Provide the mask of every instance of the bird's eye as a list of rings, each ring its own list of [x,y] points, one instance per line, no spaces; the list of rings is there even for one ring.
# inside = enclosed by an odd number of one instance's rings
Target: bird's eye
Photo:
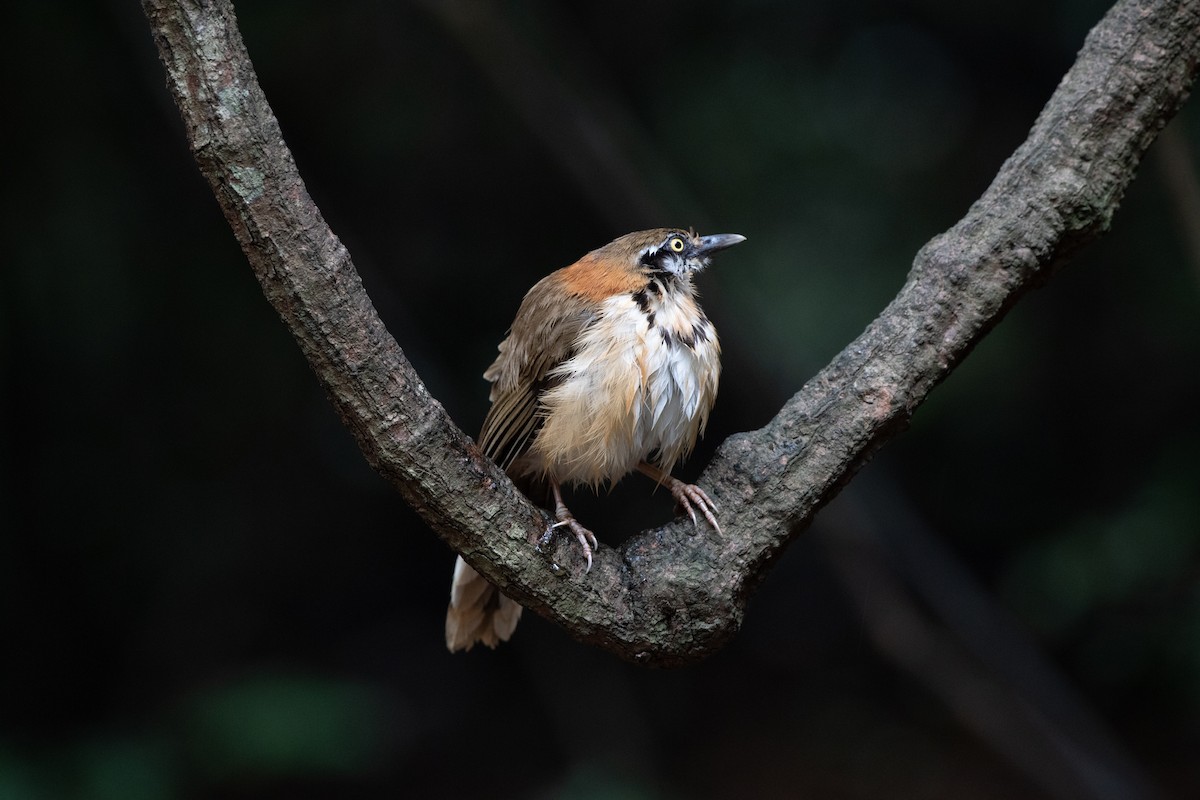
[[[669,246],[671,250],[678,253],[683,251],[685,246],[683,240],[677,237],[674,237],[669,242]]]

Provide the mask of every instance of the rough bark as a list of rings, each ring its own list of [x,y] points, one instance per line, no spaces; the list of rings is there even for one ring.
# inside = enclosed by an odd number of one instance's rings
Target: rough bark
[[[904,428],[916,407],[1027,290],[1045,280],[1075,249],[1105,231],[1146,148],[1183,102],[1196,73],[1200,41],[1200,0],[1121,0],[1090,33],[1080,54],[1019,148],[960,222],[922,248],[900,293],[868,328],[789,401],[766,427],[728,438],[699,480],[720,505],[723,534],[695,533],[684,520],[634,536],[618,549],[602,547],[587,576],[569,542],[540,553],[531,544],[550,522],[546,513],[529,503],[456,425],[427,390],[373,308],[347,253],[309,197],[253,71],[228,0],[142,0],[195,156],[271,303],[283,318],[367,458],[451,547],[523,605],[563,625],[573,636],[640,663],[669,666],[696,660],[718,649],[739,628],[747,595],[788,542],[885,441]]]

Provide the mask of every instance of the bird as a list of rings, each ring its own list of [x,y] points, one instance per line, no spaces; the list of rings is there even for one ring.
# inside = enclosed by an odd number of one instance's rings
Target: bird
[[[625,234],[541,279],[526,293],[498,355],[483,376],[491,384],[490,405],[477,443],[531,498],[540,491],[554,511],[555,522],[542,541],[563,527],[575,536],[589,571],[598,541],[570,512],[563,499],[562,486],[608,486],[636,470],[668,489],[680,509],[698,526],[698,514],[717,533],[716,505],[701,488],[672,477],[672,466],[687,456],[704,430],[717,393],[720,374],[720,346],[715,328],[698,303],[693,276],[710,265],[713,254],[746,240],[739,234],[698,235],[693,229],[660,228]],[[455,563],[445,633],[449,651],[469,650],[477,642],[492,648],[511,637],[523,608],[482,577],[459,556]]]

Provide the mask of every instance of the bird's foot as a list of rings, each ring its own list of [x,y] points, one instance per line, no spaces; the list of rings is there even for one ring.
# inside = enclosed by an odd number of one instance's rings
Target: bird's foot
[[[689,515],[694,526],[698,527],[697,508],[709,524],[718,533],[722,532],[715,516],[718,507],[701,488],[693,484],[687,484],[675,478],[658,467],[643,461],[638,467],[639,471],[668,488],[680,509]]]
[[[584,553],[587,564],[585,575],[591,569],[594,550],[599,546],[594,533],[582,525],[567,511],[565,519],[560,512],[555,515],[560,520],[552,526],[544,537],[548,539],[555,529],[566,526],[574,533]]]
[[[718,507],[701,488],[693,484],[686,484],[673,478],[673,483],[668,486],[679,507],[690,516],[694,526],[698,526],[696,510],[698,508],[708,523],[718,533],[722,532],[715,516]]]
[[[558,521],[550,527],[542,537],[539,544],[543,546],[547,546],[556,529],[565,526],[575,535],[584,553],[587,564],[585,574],[590,571],[592,565],[593,553],[598,547],[598,541],[593,532],[578,522],[563,501],[558,487],[554,484],[553,488],[555,504],[555,516]]]

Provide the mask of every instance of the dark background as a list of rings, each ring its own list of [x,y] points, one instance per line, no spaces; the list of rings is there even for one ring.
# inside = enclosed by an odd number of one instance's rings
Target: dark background
[[[4,425],[0,464],[0,798],[353,797],[357,796],[966,798],[1194,796],[1200,791],[1200,422],[1200,256],[1187,248],[1200,118],[1187,108],[1143,163],[1110,232],[1014,310],[918,412],[913,422],[795,542],[752,601],[741,634],[708,662],[677,671],[645,671],[583,646],[531,614],[504,648],[450,657],[441,640],[452,554],[366,465],[260,290],[189,155],[145,22],[135,3],[23,3],[12,5],[5,47],[4,267],[0,275],[0,355]],[[310,191],[351,252],[380,313],[435,395],[468,432],[486,413],[485,369],[525,290],[543,275],[627,230],[673,224],[749,237],[699,279],[707,310],[722,332],[726,369],[707,441],[682,474],[691,478],[726,434],[757,427],[875,316],[900,286],[916,249],[961,216],[1020,142],[1106,5],[1094,0],[751,3],[241,3],[248,49]],[[670,518],[670,500],[634,477],[606,497],[576,496],[576,511],[608,542]]]

